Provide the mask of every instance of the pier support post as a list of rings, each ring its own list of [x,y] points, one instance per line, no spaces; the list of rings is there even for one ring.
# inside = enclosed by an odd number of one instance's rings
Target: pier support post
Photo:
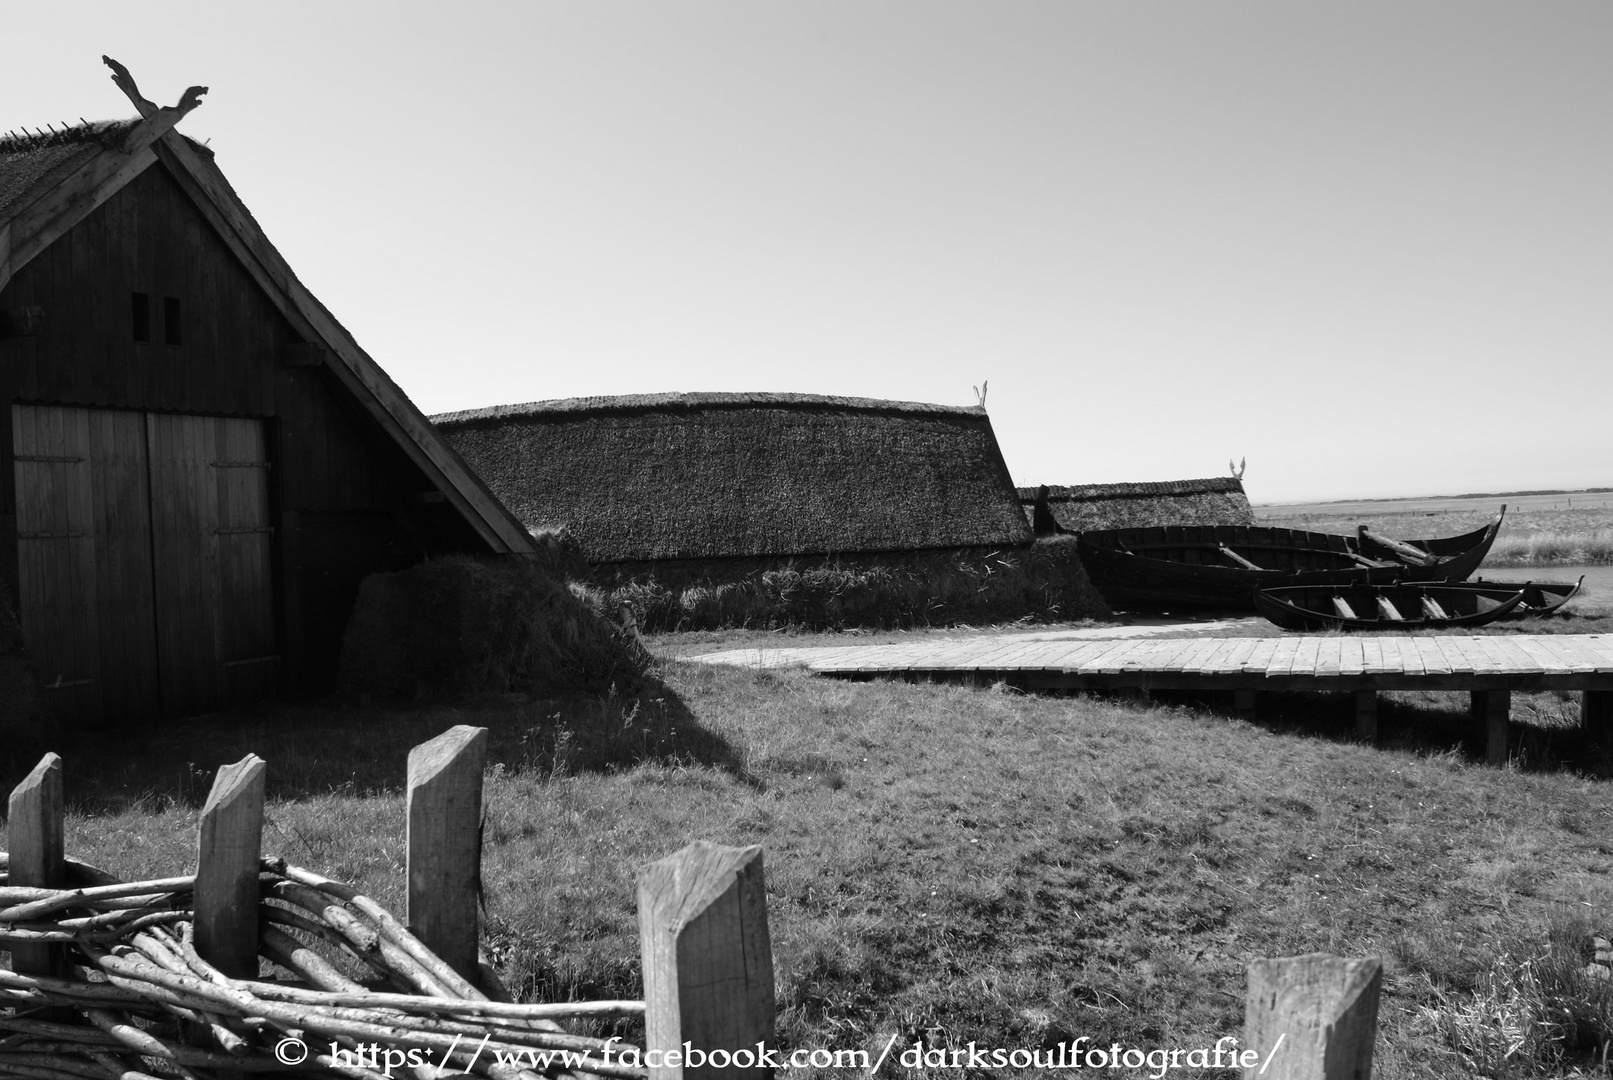
[[[1376,740],[1378,732],[1378,693],[1374,690],[1359,690],[1354,693],[1355,707],[1355,723],[1357,737],[1364,741],[1371,742]]]
[[[1508,746],[1510,734],[1510,716],[1511,690],[1476,690],[1471,692],[1470,713],[1475,720],[1484,723],[1486,729],[1487,749],[1487,762],[1492,765],[1504,765],[1508,758]]]
[[[1613,749],[1613,690],[1584,690],[1581,696],[1581,726],[1592,741],[1606,748]]]
[[[1254,717],[1259,698],[1259,691],[1252,688],[1239,688],[1234,690],[1234,712],[1239,718],[1250,719]]]

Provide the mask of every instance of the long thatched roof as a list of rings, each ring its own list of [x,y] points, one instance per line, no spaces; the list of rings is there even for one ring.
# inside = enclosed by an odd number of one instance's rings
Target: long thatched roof
[[[1044,508],[1051,520],[1044,517],[1036,527],[1037,533],[1196,524],[1253,524],[1252,510],[1240,479],[1227,476],[1174,481],[1096,484],[1071,486],[1021,487],[1016,491],[1027,516],[1034,524]]]
[[[567,527],[591,562],[603,562],[876,552],[1028,543],[1032,538],[984,409],[784,393],[699,393],[568,399],[444,414],[431,418],[448,441],[528,527]]]

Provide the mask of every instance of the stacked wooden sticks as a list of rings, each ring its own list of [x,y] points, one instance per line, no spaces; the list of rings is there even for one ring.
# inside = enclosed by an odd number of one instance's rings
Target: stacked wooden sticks
[[[645,1071],[610,1060],[627,1050],[622,1043],[566,1033],[557,1020],[643,1015],[641,1000],[526,1005],[490,1000],[422,944],[381,905],[344,884],[270,858],[261,866],[260,954],[297,977],[297,983],[231,979],[196,951],[193,909],[195,875],[123,884],[86,865],[69,860],[69,874],[80,887],[55,890],[0,884],[0,946],[60,947],[76,962],[56,976],[0,971],[0,1074],[42,1078],[138,1077],[150,1069],[166,1075],[206,1077],[206,1070],[294,1072],[371,1078],[386,1074],[357,1062],[412,1061],[500,1078],[534,1075],[534,1071],[500,1062],[562,1062],[531,1051],[570,1051],[570,1067],[541,1070],[637,1078]],[[374,991],[342,972],[332,953],[375,982],[404,992]]]
[[[231,1077],[266,1071],[369,1078],[411,1074],[424,1080],[470,1073],[506,1080],[551,1075],[645,1076],[631,1046],[565,1031],[559,1020],[644,1016],[644,1001],[515,1005],[477,955],[477,846],[465,841],[479,826],[485,729],[460,727],[414,749],[409,760],[409,926],[353,887],[260,854],[265,766],[255,755],[220,769],[200,821],[196,874],[128,883],[64,855],[61,760],[49,754],[11,795],[7,825],[10,853],[0,852],[0,949],[11,952],[10,970],[0,969],[0,1076],[51,1080]],[[260,959],[268,959],[291,979],[260,980]]]

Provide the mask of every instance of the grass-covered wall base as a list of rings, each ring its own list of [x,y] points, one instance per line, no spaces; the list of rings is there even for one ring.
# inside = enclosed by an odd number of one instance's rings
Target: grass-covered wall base
[[[607,610],[630,609],[639,626],[648,632],[736,627],[818,629],[877,628],[1065,620],[1108,616],[1110,611],[1088,580],[1076,556],[1073,537],[1051,537],[1027,546],[874,553],[785,559],[757,558],[601,564],[593,567],[590,586]]]
[[[650,662],[641,646],[541,560],[452,557],[430,560],[402,572],[371,575],[364,581],[345,635],[338,681],[339,692],[348,698],[370,696],[383,700],[442,701],[474,694],[514,691],[542,695],[637,684]]]

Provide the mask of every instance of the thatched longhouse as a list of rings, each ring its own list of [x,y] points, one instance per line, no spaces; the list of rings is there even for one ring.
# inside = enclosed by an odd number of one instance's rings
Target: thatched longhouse
[[[1240,479],[1227,476],[1176,481],[1032,487],[1018,488],[1018,497],[1038,536],[1058,532],[1078,533],[1091,530],[1198,524],[1254,524],[1253,512]]]
[[[977,408],[781,393],[695,393],[583,398],[504,406],[433,416],[446,440],[520,519],[534,529],[565,527],[591,563],[770,558],[1025,545],[1032,539],[986,412]]]
[[[1096,615],[1104,609],[1068,543],[1036,544],[1021,509],[984,409],[809,395],[705,393],[545,401],[433,417],[446,439],[533,531],[561,529],[591,567],[589,577],[612,610],[626,609],[645,628],[896,626]]]

